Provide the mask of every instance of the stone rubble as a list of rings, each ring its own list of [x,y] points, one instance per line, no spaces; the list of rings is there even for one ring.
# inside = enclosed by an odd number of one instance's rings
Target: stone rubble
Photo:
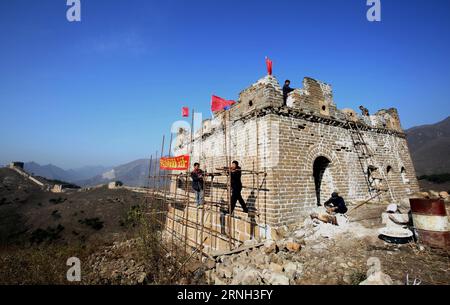
[[[448,192],[444,191],[439,192],[434,190],[430,190],[427,192],[417,192],[412,195],[412,198],[427,199],[441,199],[445,201],[446,203],[450,203],[450,196]]]
[[[145,266],[142,264],[137,262],[133,259],[134,255],[133,249],[137,248],[139,240],[135,239],[134,239],[123,242],[114,242],[113,245],[105,248],[102,253],[96,253],[91,255],[88,259],[88,264],[92,267],[92,272],[89,276],[89,283],[93,284],[104,285],[116,284],[117,285],[138,285],[145,284],[147,279],[148,275],[145,271]]]
[[[307,219],[300,228],[289,229],[288,227],[282,227],[271,233],[273,240],[266,240],[262,246],[257,247],[257,241],[246,241],[243,246],[248,247],[255,246],[240,253],[228,256],[224,255],[217,257],[215,267],[205,272],[206,279],[209,284],[224,285],[230,284],[237,285],[292,285],[303,276],[304,270],[302,260],[302,248],[306,247],[319,252],[326,251],[329,245],[326,241],[331,241],[338,236],[349,234],[353,237],[360,238],[373,235],[375,231],[364,227],[357,223],[346,222],[339,226],[317,222]],[[345,271],[353,267],[353,263],[341,261],[337,266],[333,266],[333,271],[337,268],[342,271],[345,283],[351,284],[350,271]]]

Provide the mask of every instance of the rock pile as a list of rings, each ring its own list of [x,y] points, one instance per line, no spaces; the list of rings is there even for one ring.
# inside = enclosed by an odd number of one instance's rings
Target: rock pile
[[[441,199],[445,201],[446,203],[450,203],[450,197],[449,193],[445,191],[439,192],[432,190],[431,190],[427,192],[418,192],[414,194],[413,194],[412,198],[429,199]]]
[[[106,285],[136,285],[145,283],[148,275],[143,264],[135,261],[136,255],[135,251],[138,246],[139,241],[137,239],[134,239],[123,242],[116,242],[111,246],[105,248],[102,252],[91,255],[88,260],[88,264],[92,269],[92,273],[88,275],[88,282],[91,284]]]
[[[306,257],[315,258],[322,252],[325,256],[324,261],[329,263],[331,275],[336,270],[343,269],[341,274],[336,273],[335,277],[347,276],[347,283],[353,283],[350,279],[352,265],[349,261],[347,266],[343,260],[339,265],[332,265],[329,258],[325,253],[335,238],[360,238],[377,235],[375,230],[366,228],[357,223],[348,222],[341,222],[340,226],[320,222],[315,220],[307,219],[301,227],[281,227],[271,232],[272,240],[266,240],[262,246],[255,241],[247,241],[243,246],[243,251],[236,254],[218,256],[215,261],[209,261],[210,268],[205,273],[208,284],[225,285],[229,284],[238,285],[292,285],[302,281],[302,276],[306,276]]]
[[[301,251],[301,240],[290,237],[278,241],[268,240],[262,246],[258,246],[256,241],[247,241],[243,247],[250,247],[254,244],[254,247],[243,251],[237,254],[230,256],[223,255],[216,258],[215,266],[210,270],[206,272],[206,277],[209,284],[222,285],[230,284],[235,285],[285,285],[294,284],[296,279],[300,277],[303,270],[303,266],[296,258],[295,254]]]

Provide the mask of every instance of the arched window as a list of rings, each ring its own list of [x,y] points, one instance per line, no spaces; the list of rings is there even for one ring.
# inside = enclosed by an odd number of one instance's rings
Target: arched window
[[[386,171],[387,175],[389,176],[392,172],[392,168],[389,164],[389,166],[387,166]]]

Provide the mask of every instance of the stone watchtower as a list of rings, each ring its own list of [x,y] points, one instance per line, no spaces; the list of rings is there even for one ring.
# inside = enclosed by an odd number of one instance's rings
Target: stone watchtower
[[[290,93],[287,100],[287,106],[283,106],[282,90],[276,78],[268,75],[240,93],[238,103],[231,108],[224,120],[224,112],[216,113],[214,118],[205,121],[201,132],[197,132],[190,147],[188,137],[181,135],[174,150],[177,155],[189,153],[188,147],[192,148],[192,162],[200,162],[202,169],[212,172],[226,165],[226,155],[240,162],[244,170],[261,173],[243,175],[243,197],[260,215],[255,219],[256,229],[247,228],[246,223],[236,226],[236,233],[242,241],[254,235],[265,236],[272,228],[302,222],[312,208],[324,202],[335,189],[349,202],[363,201],[376,196],[377,200],[396,202],[419,190],[415,172],[404,133],[396,109],[381,110],[372,115],[359,116],[353,109],[339,110],[335,104],[331,85],[309,78],[304,78],[303,87]],[[208,194],[214,203],[226,202],[226,194],[220,186],[226,184],[226,178],[218,176]],[[238,205],[235,215],[244,219],[248,216],[242,213]]]

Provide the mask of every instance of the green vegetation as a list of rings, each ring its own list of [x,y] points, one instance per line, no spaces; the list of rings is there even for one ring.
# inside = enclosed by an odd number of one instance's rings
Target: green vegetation
[[[64,229],[64,227],[60,224],[56,227],[49,227],[45,230],[40,228],[33,231],[30,239],[31,243],[41,244],[45,241],[50,242],[54,241],[60,238],[60,234]]]
[[[425,175],[418,177],[418,180],[426,180],[434,183],[441,184],[446,182],[450,182],[450,173],[447,173],[443,174]]]
[[[79,223],[84,224],[91,227],[92,229],[97,230],[97,231],[102,229],[104,226],[104,222],[102,221],[97,217],[95,218],[86,218],[83,220],[79,220]]]
[[[61,215],[59,211],[58,210],[54,210],[51,215],[52,215],[52,217],[56,220],[61,218]]]
[[[49,199],[49,202],[55,204],[55,205],[58,204],[63,203],[68,199],[66,198],[59,197],[57,198],[53,198]]]
[[[143,213],[142,209],[139,205],[135,205],[130,208],[127,212],[125,218],[120,221],[120,225],[123,226],[129,227],[133,227],[133,228],[137,226],[141,223]]]

